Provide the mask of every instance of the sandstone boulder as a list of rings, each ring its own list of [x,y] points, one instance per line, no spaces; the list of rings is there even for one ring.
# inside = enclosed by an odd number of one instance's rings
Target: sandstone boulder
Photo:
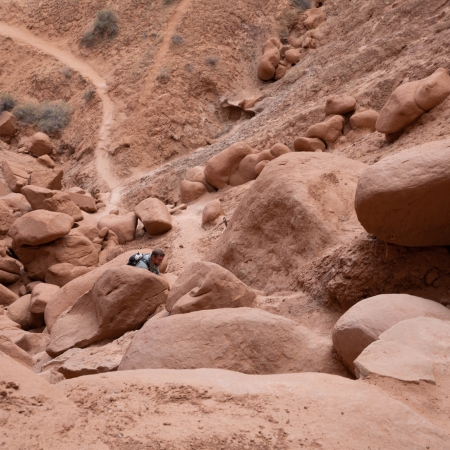
[[[202,215],[202,223],[204,224],[209,223],[213,221],[219,217],[224,214],[221,203],[219,199],[217,199],[211,201],[206,204],[203,210]]]
[[[12,321],[8,316],[6,311],[1,306],[0,309],[0,332],[4,332],[6,330],[20,330],[20,325],[16,322]],[[2,292],[2,288],[7,289],[2,285],[0,283],[0,299],[2,299],[1,295],[3,291]],[[15,300],[17,300],[18,296],[17,297],[16,295]]]
[[[377,238],[394,244],[408,246],[433,246],[450,244],[450,208],[446,208],[448,191],[450,187],[450,141],[446,140],[427,143],[384,158],[368,168],[359,181],[356,192],[355,207],[359,221],[369,233],[374,234]]]
[[[256,176],[259,176],[264,169],[270,161],[268,160],[263,160],[259,162],[258,162],[256,166],[255,167],[255,172]]]
[[[0,197],[4,196],[10,193],[10,191],[6,186],[2,180],[0,180]]]
[[[185,203],[189,203],[195,200],[200,197],[208,191],[203,183],[194,181],[182,180],[180,186],[180,196],[181,202]]]
[[[299,50],[295,49],[290,49],[285,52],[285,57],[286,61],[290,64],[295,64],[299,62],[301,58],[301,55]]]
[[[369,129],[373,132],[376,131],[376,123],[378,119],[379,113],[376,111],[368,109],[370,110],[360,111],[362,112],[357,112],[350,117],[350,124],[353,129]]]
[[[278,143],[271,147],[270,152],[274,158],[278,158],[278,157],[291,152],[290,148],[284,144],[280,143]]]
[[[163,202],[156,198],[147,198],[138,204],[135,208],[135,213],[144,225],[146,232],[150,235],[159,235],[167,232],[172,229],[172,220],[168,209]]]
[[[0,283],[7,284],[11,284],[17,282],[20,278],[20,267],[16,260],[8,256],[3,256],[5,257],[0,257]]]
[[[138,329],[160,304],[164,304],[167,299],[168,285],[162,278],[146,270],[138,270],[130,265],[106,270],[95,283],[93,288],[80,297],[72,307],[58,318],[51,331],[51,339],[46,351],[52,356],[56,356],[73,347],[85,347],[91,344],[105,339],[118,338],[126,332]]]
[[[324,121],[316,124],[310,127],[307,131],[305,135],[308,138],[317,138],[325,142],[329,145],[335,142],[342,134],[344,126],[344,118],[339,115],[335,115],[328,118]]]
[[[69,191],[68,194],[71,201],[83,211],[90,213],[94,213],[97,211],[97,207],[95,201],[91,196],[87,194],[83,194]]]
[[[32,210],[31,206],[24,196],[19,193],[11,193],[4,196],[0,197],[0,208],[10,211],[14,213],[15,217],[28,213]]]
[[[112,214],[101,217],[96,226],[100,229],[106,227],[111,230],[116,234],[121,245],[131,241],[134,239],[137,223],[137,218],[135,212],[130,212],[123,215],[119,215]]]
[[[63,170],[59,169],[55,169],[53,170],[34,172],[29,176],[28,184],[43,187],[52,190],[62,190],[62,184]]]
[[[53,150],[53,146],[49,136],[42,132],[36,132],[30,139],[28,145],[28,152],[33,155],[37,157],[50,154]]]
[[[14,250],[19,259],[23,264],[27,272],[30,279],[44,281],[48,268],[56,264],[62,263],[66,262],[78,266],[86,266],[90,267],[97,266],[99,258],[100,246],[94,244],[86,237],[74,234],[69,234],[47,244],[39,246],[25,246],[18,247],[14,246]]]
[[[277,81],[281,79],[285,76],[287,72],[287,68],[285,65],[279,64],[276,69],[274,77],[275,81]]]
[[[281,56],[280,55],[281,42],[276,38],[271,38],[264,44],[263,49],[263,56],[262,56],[259,64],[257,73],[259,78],[264,81],[268,81],[274,77],[276,69],[280,61]]]
[[[14,215],[9,211],[0,206],[0,234],[7,234],[15,219]]]
[[[19,363],[28,368],[30,368],[33,364],[33,359],[30,355],[15,344],[11,340],[4,336],[0,334],[0,353],[7,355],[15,361]]]
[[[66,263],[60,263],[53,265],[48,268],[45,277],[45,283],[56,285],[62,287],[69,283],[71,281],[91,271],[95,270],[95,267],[81,266],[75,266],[74,264]]]
[[[0,282],[0,305],[5,306],[7,306],[15,302],[19,297],[17,294],[12,291],[2,284]]]
[[[14,115],[7,111],[3,111],[0,115],[0,137],[12,137],[16,134],[17,130],[17,120]]]
[[[50,335],[46,333],[34,332],[32,331],[30,332],[15,328],[16,329],[11,329],[1,330],[0,333],[1,335],[6,337],[12,341],[16,345],[30,355],[34,356],[45,351],[45,349],[48,344],[50,337]]]
[[[316,258],[338,243],[355,236],[355,230],[362,230],[358,223],[354,210],[353,201],[357,180],[366,168],[365,164],[330,153],[313,153],[291,152],[270,162],[246,193],[235,210],[233,216],[224,232],[216,242],[207,259],[228,269],[241,280],[252,287],[268,291],[293,290],[297,288],[297,275],[312,258]]]
[[[431,317],[443,320],[450,320],[450,310],[437,302],[405,294],[384,294],[362,300],[347,311],[335,325],[332,336],[334,347],[337,353],[350,370],[355,371],[354,361],[368,345],[377,340],[381,334],[389,329],[400,321],[417,317]]]
[[[39,163],[51,169],[52,169],[55,167],[55,163],[51,158],[49,155],[43,155],[37,158],[38,163]]]
[[[25,197],[30,204],[33,210],[42,209],[46,209],[44,204],[44,200],[51,198],[55,192],[49,189],[31,185],[27,185],[22,188],[21,192]]]
[[[326,145],[321,139],[315,138],[300,137],[294,140],[294,149],[296,152],[305,151],[311,152],[322,151],[326,151]]]
[[[6,182],[8,186],[12,192],[19,193],[22,187],[28,183],[29,173],[20,166],[9,161],[3,160],[2,165],[5,178]]]
[[[106,404],[114,411],[114,417],[119,424],[129,420],[130,426],[125,430],[132,430],[136,422],[142,430],[152,429],[152,441],[162,448],[190,448],[192,442],[199,442],[200,448],[259,449],[282,447],[311,449],[318,448],[340,450],[376,448],[402,450],[436,449],[448,450],[448,434],[403,403],[385,395],[376,387],[333,375],[314,373],[306,373],[275,375],[249,375],[220,369],[174,370],[157,370],[122,371],[81,377],[64,381],[58,385],[58,390],[75,401],[86,402],[99,408]],[[80,437],[85,447],[88,431],[75,429],[71,438]],[[27,433],[40,434],[41,428],[25,427]],[[278,439],[281,423],[287,435]],[[97,425],[97,421],[88,420],[93,430]],[[255,429],[255,419],[265,428]],[[237,444],[227,444],[235,434]],[[246,434],[239,430],[252,430]],[[123,438],[116,438],[116,442],[122,442]]]
[[[329,371],[332,364],[328,339],[317,336],[293,321],[261,310],[249,308],[225,308],[172,316],[159,320],[147,322],[134,338],[121,363],[118,370],[129,370],[149,368],[189,369],[200,368],[219,368],[247,373],[259,374],[319,371]]]
[[[206,164],[204,172],[206,181],[217,189],[221,189],[230,184],[230,179],[238,170],[240,162],[248,155],[259,153],[243,142],[238,142],[209,159]]]
[[[43,202],[45,210],[62,213],[72,216],[75,222],[82,221],[83,217],[82,213],[79,207],[72,201],[68,193],[58,191],[54,193],[51,197],[44,200]]]
[[[44,319],[43,314],[36,314],[32,313],[30,309],[31,303],[31,295],[28,294],[19,298],[13,303],[8,306],[8,317],[13,321],[19,324],[23,330],[27,330],[44,326]]]
[[[446,69],[442,68],[439,68],[430,76],[422,80],[415,93],[414,100],[417,105],[424,111],[428,111],[439,105],[441,103],[450,95],[450,77]]]
[[[18,247],[25,245],[35,246],[48,243],[68,234],[74,223],[74,219],[70,216],[66,214],[41,210],[37,210],[28,213],[16,220],[9,230],[9,235],[13,240],[14,246]]]
[[[356,105],[356,101],[353,96],[345,95],[335,95],[327,99],[325,107],[325,115],[342,115],[350,112],[354,110]]]
[[[235,308],[251,306],[256,296],[253,290],[248,287],[230,272],[217,264],[200,261],[192,264],[181,273],[171,290],[166,305],[166,310],[174,314],[182,314],[200,310],[224,308]]]
[[[58,286],[46,283],[39,283],[34,287],[31,296],[30,312],[38,314],[43,314],[45,310],[47,304],[53,296],[55,294],[59,291],[60,287]]]

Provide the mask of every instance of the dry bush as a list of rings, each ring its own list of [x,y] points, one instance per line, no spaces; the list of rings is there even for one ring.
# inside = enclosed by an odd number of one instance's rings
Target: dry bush
[[[0,114],[4,111],[12,111],[15,106],[16,106],[16,102],[14,98],[8,93],[0,93]]]
[[[61,130],[68,126],[70,122],[72,111],[71,107],[66,103],[62,101],[57,102],[28,103],[14,107],[13,113],[20,121],[35,125],[42,131],[48,134]]]
[[[91,87],[89,87],[83,94],[83,98],[87,104],[91,99],[92,99],[95,93],[95,89]]]
[[[208,56],[205,60],[205,61],[208,65],[215,66],[219,60],[219,57],[217,56]]]
[[[178,35],[179,34],[175,34],[171,36],[171,40],[172,44],[177,45],[177,46],[181,45],[185,42],[182,36]]]
[[[117,17],[114,11],[110,9],[103,9],[97,13],[97,15],[93,27],[84,34],[81,40],[81,45],[86,47],[90,47],[94,45],[98,40],[105,38],[113,38],[118,34],[119,30],[117,23],[118,21]]]

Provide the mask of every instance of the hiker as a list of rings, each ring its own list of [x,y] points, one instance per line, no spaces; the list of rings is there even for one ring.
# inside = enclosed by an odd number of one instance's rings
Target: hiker
[[[138,252],[130,257],[127,264],[132,266],[145,269],[157,275],[160,275],[159,267],[164,260],[165,254],[161,249],[154,249],[151,254],[142,254]]]

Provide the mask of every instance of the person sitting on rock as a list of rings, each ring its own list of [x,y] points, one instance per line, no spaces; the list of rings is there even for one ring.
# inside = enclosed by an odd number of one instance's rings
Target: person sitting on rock
[[[132,256],[129,261],[128,265],[132,265],[136,267],[145,269],[157,275],[160,275],[159,267],[164,260],[165,254],[161,249],[154,249],[151,254],[142,254],[138,253]]]

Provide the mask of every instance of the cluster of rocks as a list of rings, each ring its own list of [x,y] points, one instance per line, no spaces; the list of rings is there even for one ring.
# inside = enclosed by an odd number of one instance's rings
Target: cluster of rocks
[[[284,46],[279,39],[274,37],[269,39],[263,46],[262,52],[263,54],[259,62],[257,74],[259,78],[264,81],[274,80],[277,81],[284,77],[289,69],[300,61],[302,57],[302,53],[307,49],[312,49],[317,48],[320,35],[315,29],[319,27],[326,19],[326,15],[322,8],[311,8],[300,14],[297,22],[295,26],[295,34],[289,37],[288,41]]]

